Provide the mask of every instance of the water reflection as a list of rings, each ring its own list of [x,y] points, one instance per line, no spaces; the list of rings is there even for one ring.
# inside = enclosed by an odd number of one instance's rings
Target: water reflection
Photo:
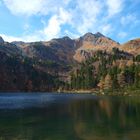
[[[63,100],[57,101],[50,105],[46,107],[46,102],[44,107],[40,108],[31,108],[10,110],[4,109],[0,110],[0,140],[60,140],[139,140],[140,134],[140,102],[139,97],[108,97],[92,98],[87,97],[83,98],[74,97],[64,98],[63,96],[62,96]]]
[[[105,98],[97,100],[92,101],[92,100],[79,101],[73,102],[70,106],[70,111],[73,115],[74,120],[75,118],[74,125],[74,129],[79,138],[83,139],[84,140],[94,140],[92,139],[99,140],[118,139],[127,140],[134,139],[138,140],[140,135],[139,133],[140,131],[140,109],[139,107],[140,103],[139,98],[131,97],[126,98],[122,97],[122,98],[115,97],[111,98],[112,97],[108,98]]]

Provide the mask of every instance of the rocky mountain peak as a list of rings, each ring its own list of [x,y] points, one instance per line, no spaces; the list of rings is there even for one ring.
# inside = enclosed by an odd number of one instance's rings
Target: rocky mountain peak
[[[83,41],[94,41],[102,37],[106,38],[108,37],[106,37],[102,34],[99,32],[98,32],[94,34],[89,32],[87,33],[82,37],[81,37]]]
[[[97,38],[102,37],[106,37],[104,35],[99,32],[98,32],[94,34]]]
[[[76,52],[74,56],[74,59],[79,62],[80,62],[87,59],[88,58],[98,51],[102,51],[107,50],[105,51],[110,52],[113,50],[111,49],[119,45],[120,44],[115,41],[105,36],[99,32],[98,32],[94,34],[90,33],[86,33],[83,37],[81,37],[79,41],[78,48],[75,52]]]
[[[71,40],[71,38],[67,36],[64,36],[62,39],[66,41],[69,40]]]
[[[55,43],[58,42],[64,43],[62,42],[69,42],[73,40],[69,37],[67,36],[65,36],[61,38],[55,38],[51,40],[51,42]],[[49,42],[50,42],[50,41],[49,41]]]
[[[2,37],[0,35],[0,43],[4,43],[4,41]]]
[[[93,39],[94,38],[95,38],[94,34],[93,34],[89,32],[87,33],[83,36],[82,37],[81,36],[82,40],[88,41]]]
[[[10,43],[17,45],[22,45],[26,43],[22,41],[14,41]]]
[[[96,45],[101,46],[108,46],[112,44],[113,43],[114,44],[115,42],[115,46],[119,44],[120,43],[118,43],[111,39],[105,36],[99,32],[98,32],[94,34],[89,32],[90,33],[87,33],[80,38],[80,40],[82,43],[82,44],[86,43],[87,45],[87,43],[93,45],[98,46]]]

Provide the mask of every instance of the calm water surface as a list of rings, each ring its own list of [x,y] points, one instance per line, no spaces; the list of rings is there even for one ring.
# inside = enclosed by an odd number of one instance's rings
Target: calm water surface
[[[86,95],[64,94],[39,94],[41,93],[31,94],[28,93],[24,94],[17,94],[13,93],[9,94],[2,94],[1,92],[0,97],[0,140],[140,140],[140,97],[97,97],[93,95]]]

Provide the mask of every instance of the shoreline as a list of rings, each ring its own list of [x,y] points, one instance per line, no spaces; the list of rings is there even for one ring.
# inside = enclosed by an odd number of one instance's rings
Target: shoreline
[[[109,96],[107,95],[112,96],[140,96],[140,89],[130,89],[124,90],[126,89],[118,90],[112,90],[106,91],[95,89],[87,90],[83,90],[84,89],[80,90],[62,90],[46,91],[41,92],[43,91],[27,91],[29,92],[23,91],[0,91],[0,93],[4,94],[6,93],[10,94],[15,93],[45,93],[43,94],[47,93],[51,93],[62,94],[88,94],[100,96]]]
[[[118,90],[111,91],[107,91],[93,90],[67,90],[57,91],[58,95],[60,93],[68,94],[66,93],[79,94],[89,94],[103,96],[104,95],[119,96],[132,96],[137,95],[138,96],[139,95],[140,97],[140,89],[138,90],[122,90],[118,91]]]

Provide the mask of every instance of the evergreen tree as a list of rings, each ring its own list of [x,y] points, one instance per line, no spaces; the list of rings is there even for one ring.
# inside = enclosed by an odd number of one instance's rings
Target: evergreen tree
[[[122,60],[120,60],[119,67],[121,70],[125,70],[124,69],[126,65],[124,61]]]
[[[124,73],[122,71],[121,73],[117,75],[117,80],[120,88],[121,87],[122,88],[126,85]]]
[[[128,66],[132,66],[134,64],[133,60],[128,60],[126,65]]]
[[[118,65],[114,66],[109,70],[109,73],[112,79],[112,89],[117,89],[118,88],[117,75],[119,72],[119,70],[117,66]]]
[[[85,80],[86,88],[90,89],[91,88],[92,88],[94,83],[93,78],[94,80],[93,73],[93,66],[87,66],[86,72],[85,75],[86,75]]]
[[[99,82],[98,85],[98,86],[102,91],[104,89],[105,81],[106,80],[102,77]]]
[[[112,80],[110,75],[108,73],[105,78],[104,89],[108,89],[107,90],[112,88]]]
[[[126,81],[129,85],[133,85],[134,83],[135,73],[134,69],[134,65],[129,66],[131,67],[126,66],[128,67],[125,67],[124,72],[126,80]]]
[[[135,72],[134,83],[135,87],[140,87],[140,66],[139,65],[135,67]]]

